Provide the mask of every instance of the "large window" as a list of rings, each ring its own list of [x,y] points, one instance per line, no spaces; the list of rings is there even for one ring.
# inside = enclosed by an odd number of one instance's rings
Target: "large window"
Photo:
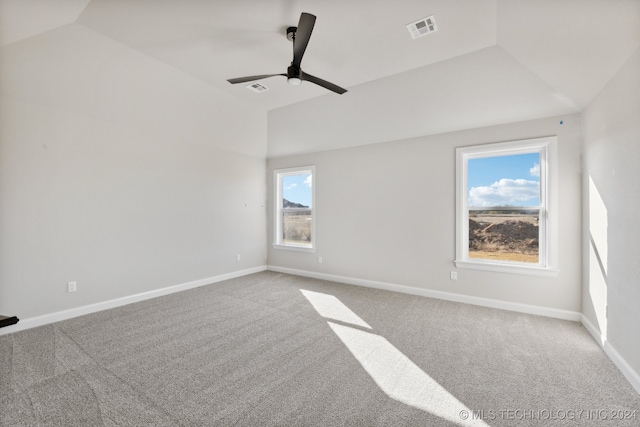
[[[315,224],[314,220],[315,202],[315,166],[306,166],[304,167],[275,170],[275,202],[274,247],[285,249],[308,251],[315,251]]]
[[[457,148],[457,211],[456,266],[519,273],[554,274],[556,252],[554,199],[555,177],[555,136],[535,139]]]

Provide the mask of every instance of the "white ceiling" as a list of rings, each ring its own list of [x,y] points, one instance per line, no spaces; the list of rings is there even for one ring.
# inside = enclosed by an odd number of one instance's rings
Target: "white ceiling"
[[[75,22],[87,5],[92,0],[0,0],[0,46],[4,46]]]
[[[285,37],[286,27],[297,25],[301,12],[314,13],[318,18],[301,67],[309,73],[347,88],[468,53],[496,43],[496,6],[493,0],[411,0],[397,1],[355,0],[293,1],[287,0],[257,1],[237,0],[129,1],[93,0],[76,22],[109,36],[209,83],[230,91],[254,103],[263,104],[268,110],[328,93],[324,89],[308,83],[291,89],[284,78],[267,79],[263,83],[271,90],[258,96],[241,85],[231,86],[226,80],[234,77],[285,72],[292,59],[292,44]],[[432,37],[412,41],[405,25],[437,11],[441,30]]]
[[[65,25],[82,26],[123,46],[187,74],[251,106],[269,111],[269,155],[280,155],[375,142],[581,111],[640,46],[640,0],[326,0],[322,1],[302,0],[0,0],[0,46],[7,46],[38,35],[42,37]],[[318,19],[301,67],[307,72],[348,89],[349,93],[339,96],[307,82],[298,87],[287,86],[285,78],[277,77],[261,81],[271,89],[257,95],[241,85],[230,85],[227,78],[285,72],[292,55],[292,47],[284,35],[286,27],[296,25],[301,12],[314,13]],[[438,32],[412,41],[405,24],[433,14],[438,25]],[[383,117],[396,125],[385,127],[375,121]],[[353,125],[369,129],[353,133]],[[307,136],[301,146],[300,136],[306,129]]]

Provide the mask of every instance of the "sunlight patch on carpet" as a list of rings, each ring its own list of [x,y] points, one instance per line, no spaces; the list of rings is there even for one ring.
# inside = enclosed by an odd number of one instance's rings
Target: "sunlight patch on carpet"
[[[369,329],[371,329],[371,327],[338,299],[335,296],[301,289],[302,294],[305,296],[320,315],[326,318],[336,320],[342,322],[351,324]]]
[[[474,413],[427,374],[387,340],[378,335],[350,327],[329,322],[327,323],[381,389],[391,398],[411,406],[415,407],[462,426],[488,426],[483,421],[476,419],[463,420],[462,417]]]
[[[478,427],[489,427],[486,423],[473,417],[473,411],[468,408],[382,336],[352,327],[328,321],[328,325],[385,394],[395,400],[430,413],[461,426]],[[369,325],[337,298],[335,296],[301,289],[302,293],[322,317],[365,328],[372,329]]]

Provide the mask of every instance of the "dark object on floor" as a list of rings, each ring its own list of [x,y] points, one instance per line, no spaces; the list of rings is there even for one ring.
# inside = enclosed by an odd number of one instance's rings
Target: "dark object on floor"
[[[15,316],[9,317],[0,315],[0,328],[3,327],[12,325],[18,323],[19,319]]]

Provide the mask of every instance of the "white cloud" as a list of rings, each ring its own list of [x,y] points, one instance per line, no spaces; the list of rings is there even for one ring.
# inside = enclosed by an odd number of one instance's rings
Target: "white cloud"
[[[302,182],[305,184],[309,187],[313,186],[312,185],[312,175],[308,175],[306,179]]]
[[[287,190],[290,190],[296,187],[297,187],[297,183],[293,183],[286,187]]]
[[[529,172],[531,176],[538,177],[540,176],[540,165],[537,163],[536,162],[532,168],[530,168]]]
[[[538,200],[540,190],[540,186],[539,182],[522,179],[501,179],[489,186],[473,187],[469,190],[469,197],[468,195],[469,206],[478,207],[501,206],[507,205],[518,206],[531,199]]]

